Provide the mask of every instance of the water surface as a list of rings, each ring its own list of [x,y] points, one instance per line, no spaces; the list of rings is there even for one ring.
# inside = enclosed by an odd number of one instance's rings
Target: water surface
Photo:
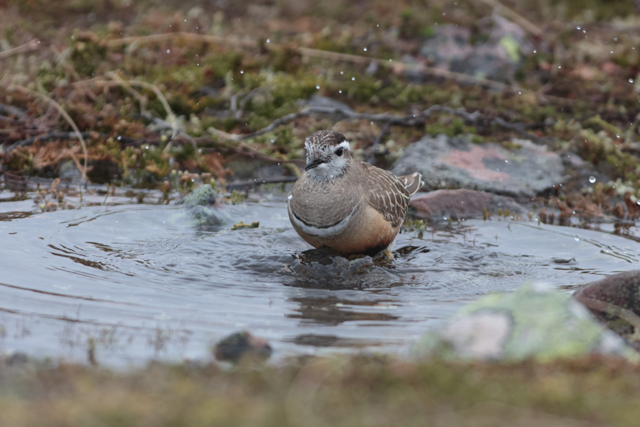
[[[354,261],[338,260],[329,265],[300,263],[310,247],[297,236],[286,217],[286,192],[276,196],[255,196],[242,205],[221,207],[228,221],[220,227],[197,227],[181,206],[158,204],[155,196],[146,197],[141,205],[136,195],[111,197],[102,205],[104,196],[85,196],[83,208],[40,213],[30,196],[24,201],[4,191],[0,197],[0,277],[0,349],[84,361],[92,345],[100,362],[112,365],[141,363],[153,358],[172,361],[209,358],[211,345],[227,334],[245,329],[268,339],[279,357],[304,353],[370,350],[392,352],[404,349],[420,335],[466,303],[490,292],[513,290],[527,280],[541,280],[563,288],[595,280],[607,274],[633,269],[639,257],[637,241],[611,234],[612,224],[603,224],[598,231],[538,224],[534,221],[474,220],[423,231],[405,231],[398,236],[394,262],[384,266],[374,265],[369,257]],[[260,221],[259,228],[230,231],[232,224]]]

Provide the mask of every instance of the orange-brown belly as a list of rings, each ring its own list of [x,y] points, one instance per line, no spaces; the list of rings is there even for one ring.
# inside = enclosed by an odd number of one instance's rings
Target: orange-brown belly
[[[372,255],[387,248],[393,241],[398,233],[400,227],[392,227],[391,223],[385,220],[382,214],[368,206],[360,214],[352,218],[346,230],[342,233],[336,236],[328,237],[321,237],[306,233],[300,229],[292,221],[295,231],[307,242],[317,248],[322,246],[326,246],[345,254],[365,254]]]

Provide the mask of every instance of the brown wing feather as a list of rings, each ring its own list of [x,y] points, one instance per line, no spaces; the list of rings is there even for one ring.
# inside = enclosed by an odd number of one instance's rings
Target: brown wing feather
[[[363,189],[368,198],[368,204],[383,215],[385,219],[391,223],[393,227],[399,226],[403,221],[409,204],[410,194],[401,180],[390,172],[373,166],[366,163],[361,163],[363,170],[363,178],[362,183]]]

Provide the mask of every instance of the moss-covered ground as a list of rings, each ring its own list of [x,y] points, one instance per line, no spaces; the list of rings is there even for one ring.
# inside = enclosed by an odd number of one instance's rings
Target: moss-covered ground
[[[294,360],[279,365],[259,368],[249,363],[232,370],[224,370],[214,365],[170,365],[154,364],[124,373],[117,373],[99,368],[66,364],[51,366],[28,363],[22,367],[3,367],[0,373],[0,419],[3,425],[26,426],[195,426],[502,426],[636,426],[640,411],[637,402],[640,397],[640,368],[617,359],[589,358],[541,364],[530,362],[511,364],[446,363],[434,361],[416,363],[371,356],[356,356],[344,358]]]
[[[525,25],[534,48],[509,82],[485,82],[425,71],[418,80],[403,64],[408,55],[428,66],[430,61],[420,56],[420,45],[441,25],[451,24],[471,29],[472,42],[488,37],[478,18],[492,15],[491,2],[403,1],[330,2],[246,1],[206,5],[188,1],[176,5],[158,0],[136,2],[69,0],[55,2],[6,0],[0,22],[0,35],[5,50],[23,46],[1,58],[0,105],[22,108],[24,115],[3,107],[0,134],[2,170],[20,174],[57,177],[62,160],[73,160],[81,168],[85,155],[73,133],[71,119],[86,136],[89,180],[159,188],[173,172],[206,173],[221,181],[234,179],[226,164],[232,156],[290,165],[282,173],[296,175],[295,160],[303,159],[303,139],[313,131],[331,126],[346,133],[355,144],[355,155],[387,166],[410,144],[426,133],[474,134],[474,142],[495,141],[509,145],[525,131],[556,152],[570,151],[591,162],[611,180],[589,190],[589,201],[602,202],[602,195],[620,188],[638,189],[640,170],[637,149],[639,107],[640,37],[633,29],[638,25],[631,2],[592,2],[587,10],[571,0],[504,4],[532,26]],[[387,113],[405,117],[434,105],[480,112],[482,119],[474,124],[442,111],[413,126],[390,126],[364,119],[339,121],[325,115],[305,115],[257,136],[244,138],[282,117],[300,111],[300,102],[315,94],[329,97],[363,113]],[[69,116],[69,121],[44,98],[33,91],[50,96]],[[496,118],[515,125],[515,129],[497,125]],[[110,164],[109,174],[98,166]],[[567,192],[559,188],[557,194],[564,198]]]

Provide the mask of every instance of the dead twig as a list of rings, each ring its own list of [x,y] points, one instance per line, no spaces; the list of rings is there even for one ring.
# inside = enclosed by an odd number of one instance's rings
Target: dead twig
[[[241,141],[257,137],[272,131],[278,127],[287,124],[300,117],[316,115],[330,115],[337,119],[362,120],[373,122],[380,122],[385,124],[382,134],[375,140],[374,145],[380,144],[383,136],[392,125],[409,127],[424,126],[427,119],[436,113],[447,113],[460,117],[468,125],[476,125],[483,121],[495,124],[504,128],[515,131],[527,138],[535,141],[539,139],[536,135],[526,132],[524,124],[510,123],[498,117],[494,118],[485,117],[478,111],[469,114],[464,108],[455,109],[438,105],[434,105],[419,113],[403,116],[396,116],[385,113],[380,114],[358,113],[347,109],[324,107],[307,107],[298,112],[289,114],[275,120],[264,128],[249,134],[231,134],[209,127],[210,132],[223,140],[236,141]]]
[[[31,145],[33,143],[37,140],[41,140],[41,141],[58,139],[67,140],[71,139],[78,138],[78,134],[74,131],[75,132],[52,132],[47,134],[34,136],[20,141],[17,141],[7,148],[7,151],[11,151],[18,147]],[[89,138],[91,133],[89,132],[81,132],[82,138]]]
[[[249,181],[239,181],[226,183],[225,186],[229,190],[233,188],[242,188],[261,185],[268,184],[272,184],[289,183],[297,181],[298,177],[286,177],[266,179]]]
[[[502,4],[497,0],[479,0],[482,2],[491,7],[498,13],[510,19],[519,25],[527,31],[537,37],[544,38],[544,32],[537,26],[512,9]]]

